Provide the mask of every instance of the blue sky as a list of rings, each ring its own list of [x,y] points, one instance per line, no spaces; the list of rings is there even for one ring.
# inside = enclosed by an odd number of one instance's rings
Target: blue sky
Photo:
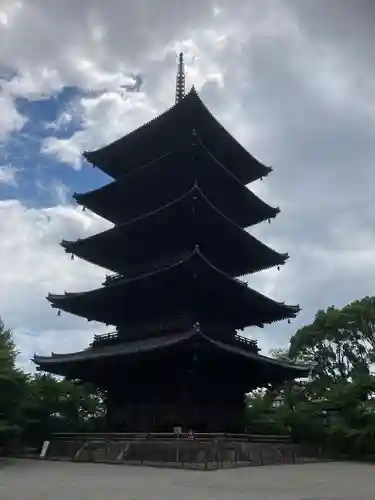
[[[280,252],[288,252],[291,258],[279,272],[272,270],[249,277],[250,285],[278,300],[301,304],[302,312],[290,325],[283,321],[263,330],[251,329],[246,333],[257,338],[263,350],[285,345],[298,327],[312,320],[317,309],[337,305],[374,293],[375,271],[375,200],[372,189],[375,183],[375,80],[373,62],[375,4],[371,1],[275,0],[162,1],[144,0],[125,4],[122,0],[45,1],[2,0],[0,10],[0,313],[8,327],[14,330],[20,352],[19,364],[31,370],[31,354],[75,350],[85,347],[95,333],[102,333],[106,328],[66,314],[57,317],[44,298],[48,292],[79,291],[99,286],[106,272],[77,259],[72,262],[59,245],[60,240],[84,237],[109,227],[105,221],[75,205],[70,195],[98,187],[110,179],[84,162],[81,153],[109,143],[162,112],[174,102],[176,55],[181,49],[185,53],[188,87],[194,84],[210,110],[248,150],[275,171],[265,180],[249,187],[272,205],[280,206],[281,214],[270,224],[259,224],[250,232]],[[141,75],[140,92],[127,91],[134,83],[134,75]]]
[[[67,87],[54,95],[41,100],[32,101],[22,98],[16,99],[14,104],[18,113],[27,118],[27,122],[20,131],[12,132],[2,146],[0,156],[0,164],[11,169],[17,170],[15,174],[16,185],[4,183],[1,187],[0,199],[4,200],[14,197],[20,198],[28,206],[46,207],[60,201],[59,197],[64,196],[67,202],[74,192],[81,192],[94,189],[110,180],[106,175],[86,162],[83,168],[79,170],[68,168],[54,157],[45,155],[41,150],[41,145],[43,141],[52,135],[58,139],[67,139],[82,127],[78,119],[67,123],[59,123],[59,118],[72,101],[77,99],[83,94],[79,88]],[[57,185],[62,189],[56,192]]]

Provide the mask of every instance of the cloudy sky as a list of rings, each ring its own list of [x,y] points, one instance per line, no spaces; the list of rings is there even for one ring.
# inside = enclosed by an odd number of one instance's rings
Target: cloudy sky
[[[371,0],[224,0],[220,1],[124,0],[64,0],[32,1],[0,0],[0,313],[6,325],[15,331],[22,367],[32,369],[28,360],[36,350],[39,354],[84,348],[94,333],[104,332],[106,328],[66,314],[57,317],[44,298],[48,292],[79,291],[100,285],[105,272],[78,259],[71,261],[59,245],[61,238],[73,239],[101,231],[108,224],[88,211],[84,212],[70,199],[73,192],[84,192],[108,182],[108,178],[83,161],[81,151],[94,149],[120,137],[173,104],[177,52],[184,50],[187,66],[187,86],[195,85],[210,110],[241,143],[263,162],[275,168],[269,178],[250,187],[272,205],[281,207],[281,214],[270,224],[262,224],[252,229],[253,234],[280,251],[289,253],[292,259],[279,271],[263,272],[249,278],[251,285],[276,299],[299,304],[304,311],[290,325],[285,322],[248,333],[258,338],[265,353],[272,346],[283,346],[297,327],[312,320],[316,310],[333,304],[338,306],[375,292],[375,76],[373,66],[375,3]],[[140,93],[127,90],[136,82],[141,82]]]

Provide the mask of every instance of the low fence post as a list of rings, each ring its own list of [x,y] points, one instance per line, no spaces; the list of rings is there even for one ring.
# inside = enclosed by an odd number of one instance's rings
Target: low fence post
[[[179,435],[177,435],[176,448],[176,463],[179,464],[180,458],[180,444]]]

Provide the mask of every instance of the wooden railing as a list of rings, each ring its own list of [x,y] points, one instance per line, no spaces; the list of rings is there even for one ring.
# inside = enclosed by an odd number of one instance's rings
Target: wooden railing
[[[92,345],[95,345],[120,341],[124,339],[125,341],[126,337],[121,335],[116,331],[103,334],[98,334],[94,336],[94,340]],[[233,337],[229,337],[224,341],[228,343],[235,344],[240,343],[254,351],[259,351],[256,340],[253,340],[237,334]],[[136,338],[136,336],[133,337]]]
[[[151,441],[156,440],[168,441],[183,440],[191,441],[191,433],[184,432],[179,434],[172,432],[115,432],[93,433],[63,433],[53,433],[53,439],[84,440],[110,440],[114,441],[119,440],[133,440],[142,441],[147,440]],[[193,434],[194,440],[205,441],[211,441],[216,439],[245,442],[264,443],[274,442],[281,443],[286,443],[290,442],[290,436],[286,435],[257,434],[245,433],[231,433],[197,432]]]
[[[256,340],[253,340],[243,336],[236,334],[234,337],[235,340],[243,344],[250,346],[256,350],[259,350]]]
[[[107,333],[103,334],[100,334],[94,335],[94,340],[92,345],[93,345],[101,343],[105,343],[118,340],[119,338],[118,332],[116,331]]]
[[[155,465],[170,467],[191,468],[205,470],[214,470],[219,468],[294,463],[310,461],[316,461],[319,457],[315,450],[303,448],[288,442],[288,436],[262,436],[247,434],[202,433],[191,434],[159,433],[61,433],[53,435],[48,452],[47,458],[56,458],[76,461]]]

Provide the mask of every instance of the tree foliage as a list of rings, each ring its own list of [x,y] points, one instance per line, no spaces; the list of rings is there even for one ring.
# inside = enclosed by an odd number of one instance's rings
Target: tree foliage
[[[68,381],[44,374],[27,375],[15,367],[15,363],[17,354],[13,337],[11,331],[6,328],[0,319],[0,448],[18,437],[28,444],[38,446],[54,432],[104,431],[104,411],[103,396],[95,388],[88,385],[82,385],[74,381]]]
[[[26,421],[24,432],[25,439],[30,443],[39,444],[56,432],[91,432],[104,430],[104,406],[102,397],[95,388],[72,381],[58,379],[50,375],[44,374],[38,374],[29,377],[27,394],[24,403],[24,410]]]
[[[341,309],[332,306],[324,311],[318,311],[312,323],[300,329],[291,337],[289,349],[272,351],[273,356],[280,359],[288,359],[300,363],[306,363],[311,366],[310,378],[298,384],[290,383],[268,392],[268,397],[263,397],[264,419],[269,420],[272,412],[274,421],[279,424],[273,428],[280,428],[280,422],[289,431],[296,440],[319,443],[332,451],[352,454],[375,453],[375,377],[373,371],[375,356],[375,297],[366,297],[349,304]],[[284,403],[280,408],[272,409],[272,403],[276,394],[283,396]],[[260,421],[259,411],[255,421]]]
[[[325,311],[318,311],[312,324],[306,326],[297,331],[290,341],[289,357],[299,361],[304,361],[312,365],[312,377],[316,382],[316,387],[326,388],[338,383],[346,382],[354,376],[370,374],[370,369],[374,359],[375,347],[375,298],[366,297],[348,305],[341,309],[337,309],[332,306]]]
[[[0,446],[4,443],[5,439],[16,434],[21,430],[22,416],[22,401],[25,389],[25,384],[26,378],[20,371],[15,368],[16,353],[14,340],[10,331],[6,329],[0,318]]]

